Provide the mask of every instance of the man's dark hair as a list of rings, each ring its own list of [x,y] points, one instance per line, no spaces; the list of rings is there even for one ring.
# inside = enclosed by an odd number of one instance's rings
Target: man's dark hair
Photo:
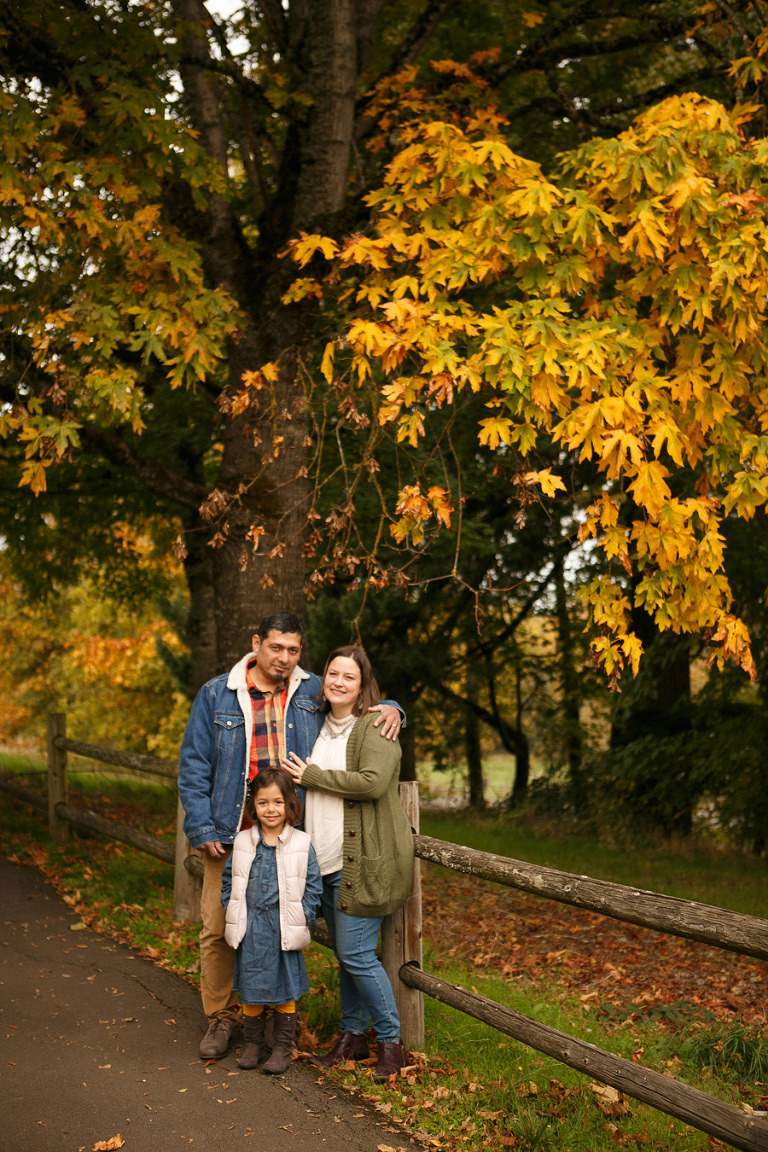
[[[264,617],[259,624],[256,633],[261,641],[265,640],[271,631],[276,631],[280,633],[297,633],[303,640],[304,632],[304,624],[299,616],[289,611],[278,611]]]

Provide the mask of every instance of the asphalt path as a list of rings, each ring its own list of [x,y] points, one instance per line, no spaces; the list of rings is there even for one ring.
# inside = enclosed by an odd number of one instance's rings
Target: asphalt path
[[[0,857],[0,1152],[91,1152],[96,1147],[124,1148],[128,1152],[166,1152],[186,1148],[217,1152],[245,1149],[254,1152],[376,1152],[381,1147],[414,1151],[417,1147],[366,1104],[324,1082],[322,1074],[303,1061],[294,1061],[282,1078],[236,1068],[237,1046],[221,1061],[204,1064],[196,1053],[205,1026],[196,989],[122,945],[85,928],[34,868],[17,866]]]

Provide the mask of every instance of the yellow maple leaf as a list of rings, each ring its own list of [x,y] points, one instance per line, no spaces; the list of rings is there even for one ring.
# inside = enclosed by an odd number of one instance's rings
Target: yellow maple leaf
[[[636,503],[645,509],[653,518],[657,518],[663,507],[671,498],[671,492],[666,481],[669,471],[659,462],[654,459],[643,464],[638,468],[636,478],[628,485],[628,489],[632,492]]]
[[[332,341],[327,343],[323,355],[321,365],[321,373],[329,384],[332,383],[334,368],[334,359],[335,345]]]
[[[292,258],[300,267],[304,268],[319,250],[326,259],[332,259],[339,251],[338,244],[332,238],[323,236],[319,234],[311,234],[301,233],[300,238],[290,244]]]
[[[561,490],[565,492],[566,488],[561,478],[552,474],[551,469],[549,468],[543,470],[527,472],[524,476],[525,483],[532,486],[537,484],[544,494],[551,497],[556,491]]]
[[[481,445],[486,445],[492,449],[496,449],[500,443],[509,444],[511,437],[512,421],[504,417],[490,417],[479,422],[480,430],[478,437]]]

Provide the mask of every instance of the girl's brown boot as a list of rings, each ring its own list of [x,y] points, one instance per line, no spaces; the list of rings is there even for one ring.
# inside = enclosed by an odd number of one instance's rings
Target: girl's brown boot
[[[290,1064],[293,1050],[293,1043],[296,1032],[298,1015],[296,1012],[288,1013],[275,1012],[273,1016],[274,1042],[272,1053],[269,1059],[261,1068],[262,1072],[273,1075],[279,1075],[285,1072]]]
[[[243,1032],[245,1045],[237,1064],[242,1069],[252,1069],[257,1068],[260,1060],[266,1055],[264,1034],[266,1013],[262,1011],[258,1016],[243,1015]]]

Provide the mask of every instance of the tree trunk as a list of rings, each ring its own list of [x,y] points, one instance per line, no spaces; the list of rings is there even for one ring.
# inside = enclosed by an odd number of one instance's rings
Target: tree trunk
[[[218,669],[230,668],[250,648],[251,639],[262,616],[283,609],[303,614],[304,559],[302,549],[308,509],[309,488],[303,474],[304,444],[308,428],[303,395],[295,386],[293,357],[287,357],[288,364],[281,364],[280,376],[255,412],[253,405],[243,415],[228,419],[223,430],[223,458],[217,486],[234,500],[223,515],[221,546],[214,549],[215,609]],[[233,347],[230,365],[231,375],[239,380],[243,371],[255,369],[269,357],[240,346]],[[280,329],[287,345],[298,334]]]
[[[400,742],[402,751],[402,755],[400,771],[400,780],[403,782],[416,780],[415,731],[412,726],[407,726],[401,731],[400,738]]]
[[[465,745],[468,773],[469,799],[470,807],[476,810],[483,810],[485,806],[483,770],[480,737],[480,726],[478,718],[474,710],[470,708],[465,712]]]
[[[519,659],[516,665],[516,716],[515,739],[516,770],[514,783],[509,802],[510,807],[519,802],[526,793],[528,788],[530,771],[530,752],[529,743],[523,729],[522,678],[522,671]]]
[[[195,600],[193,640],[196,677],[227,669],[247,651],[260,618],[279,608],[303,613],[305,568],[303,550],[310,491],[304,472],[308,424],[303,393],[296,376],[298,348],[312,327],[307,306],[282,306],[281,299],[293,273],[288,262],[276,259],[286,240],[304,230],[337,228],[346,201],[362,43],[370,42],[370,32],[377,24],[383,0],[311,0],[274,11],[276,35],[285,35],[284,51],[291,91],[306,93],[311,100],[297,111],[288,128],[276,197],[263,214],[257,249],[248,250],[232,208],[220,193],[210,196],[206,233],[201,240],[208,277],[232,293],[249,319],[246,331],[230,348],[229,379],[231,391],[240,391],[243,373],[271,361],[279,366],[278,378],[269,389],[256,394],[248,410],[236,416],[222,413],[222,461],[218,479],[219,505],[210,509],[213,563],[193,568],[197,582],[210,570],[214,595],[206,601],[202,588],[189,586]],[[199,0],[173,0],[185,60],[180,70],[191,117],[210,156],[226,175],[228,163],[224,111],[207,35],[208,15]],[[199,604],[215,622],[215,657],[212,661],[210,637],[203,638]]]
[[[691,695],[689,638],[661,633],[644,610],[636,610],[633,623],[645,649],[637,678],[627,685],[615,704],[611,732],[611,749],[623,749],[637,741],[641,758],[632,773],[632,804],[635,815],[662,829],[665,833],[686,835],[691,831],[698,788],[692,781],[691,742]]]
[[[579,679],[574,663],[574,647],[564,574],[564,558],[556,560],[555,571],[556,612],[558,625],[560,674],[567,760],[568,764],[570,784],[576,810],[582,810],[585,800],[582,773],[582,733],[580,721],[580,702]]]
[[[222,670],[217,663],[213,566],[213,552],[207,545],[208,537],[198,533],[189,533],[188,553],[183,563],[190,601],[189,614],[187,625],[187,641],[192,657],[192,691],[196,692],[206,681]]]
[[[481,811],[485,806],[482,756],[480,734],[480,720],[474,706],[478,701],[480,679],[474,667],[469,665],[467,671],[465,692],[469,706],[465,709],[464,719],[465,748],[467,763],[469,800],[470,807]]]

